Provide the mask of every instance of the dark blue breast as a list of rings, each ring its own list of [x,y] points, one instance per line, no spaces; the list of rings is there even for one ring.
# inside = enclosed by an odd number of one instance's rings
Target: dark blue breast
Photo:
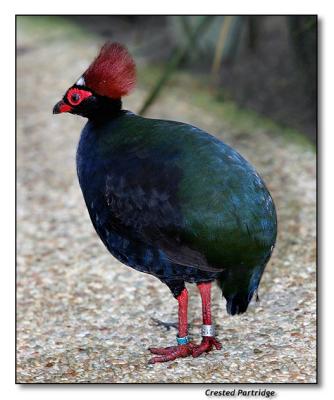
[[[195,282],[216,279],[217,273],[202,271],[189,267],[176,264],[170,261],[164,252],[160,249],[146,243],[136,240],[128,235],[126,229],[118,226],[115,216],[111,213],[108,201],[108,182],[113,176],[113,172],[109,167],[112,163],[109,157],[107,162],[100,152],[102,136],[100,128],[98,135],[93,124],[88,122],[82,132],[77,151],[77,172],[80,185],[91,220],[96,231],[104,244],[114,257],[123,263],[139,271],[151,274],[157,277],[163,281],[174,280],[183,280],[189,282]],[[115,176],[113,180],[119,182],[119,176]],[[121,172],[115,168],[118,174]],[[113,127],[108,126],[109,130]]]

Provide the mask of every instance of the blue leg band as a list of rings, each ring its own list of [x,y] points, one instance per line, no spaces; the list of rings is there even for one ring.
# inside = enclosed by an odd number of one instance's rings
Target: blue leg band
[[[188,336],[183,337],[179,337],[177,336],[176,338],[178,345],[184,345],[189,343],[189,339]]]

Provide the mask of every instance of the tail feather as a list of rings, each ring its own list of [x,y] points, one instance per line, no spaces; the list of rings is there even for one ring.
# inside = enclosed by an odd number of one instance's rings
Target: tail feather
[[[231,315],[241,314],[245,312],[255,292],[257,291],[265,265],[259,266],[249,269],[245,269],[245,267],[241,267],[229,268],[224,271],[218,280],[219,285],[222,289],[222,293],[226,300],[226,310]]]
[[[250,296],[246,294],[241,293],[237,293],[237,294],[231,297],[226,298],[227,302],[226,306],[227,312],[231,315],[241,314],[247,311],[248,306],[252,298],[253,294],[251,292]]]

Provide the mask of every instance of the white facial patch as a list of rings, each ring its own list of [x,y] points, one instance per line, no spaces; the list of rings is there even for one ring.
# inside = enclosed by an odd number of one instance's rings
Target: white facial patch
[[[84,86],[85,85],[85,81],[83,77],[80,77],[76,83],[76,85],[80,86]]]

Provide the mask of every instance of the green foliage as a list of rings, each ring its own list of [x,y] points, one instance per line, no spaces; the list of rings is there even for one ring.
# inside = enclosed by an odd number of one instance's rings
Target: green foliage
[[[187,55],[190,50],[194,51],[195,46],[197,42],[198,38],[206,29],[210,24],[214,17],[205,16],[200,19],[200,21],[193,31],[189,32],[189,36],[186,45],[183,47],[175,48],[171,56],[170,60],[165,67],[162,74],[149,94],[139,112],[139,114],[144,114],[150,106],[155,100],[172,75],[180,64],[183,58]]]
[[[42,42],[53,40],[58,40],[62,37],[69,41],[74,40],[86,40],[88,33],[78,25],[63,17],[59,16],[16,16],[17,30],[19,35],[24,32],[29,35],[30,39]]]
[[[185,72],[177,71],[172,77],[168,84],[167,93],[178,96],[185,91],[185,87],[187,87],[187,92],[192,94],[189,97],[189,106],[193,105],[201,108],[205,112],[217,115],[234,130],[243,131],[256,135],[256,132],[263,131],[270,134],[281,136],[290,142],[292,142],[315,151],[316,147],[304,134],[294,129],[278,124],[271,119],[251,110],[240,107],[234,101],[230,100],[228,94],[221,88],[214,90],[210,87],[208,76],[201,76],[197,75],[195,79]],[[162,67],[158,65],[141,67],[138,73],[138,78],[139,84],[147,89],[154,84]]]
[[[219,113],[226,122],[233,127],[250,133],[254,132],[255,134],[259,130],[265,131],[267,133],[281,136],[287,139],[288,141],[297,143],[303,146],[308,147],[314,151],[316,146],[304,135],[300,132],[291,128],[279,124],[269,118],[259,114],[252,110],[242,108],[232,101],[221,102],[205,93],[201,95],[195,95],[193,98],[194,102],[204,108],[211,109],[211,111]]]

